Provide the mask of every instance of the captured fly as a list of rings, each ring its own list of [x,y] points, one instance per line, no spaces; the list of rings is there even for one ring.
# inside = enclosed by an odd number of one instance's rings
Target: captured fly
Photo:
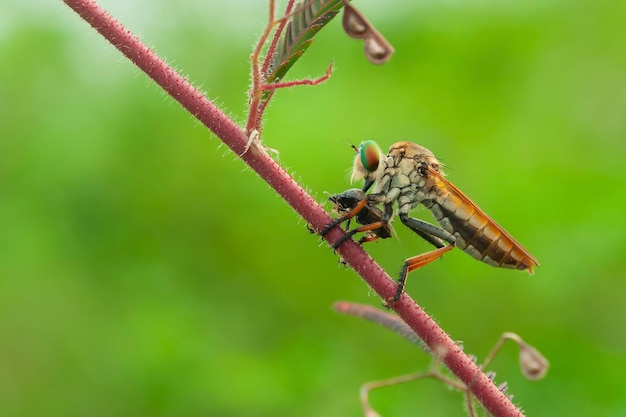
[[[348,228],[350,219],[354,218],[359,224],[364,225],[374,224],[379,222],[383,219],[384,213],[375,203],[368,203],[365,192],[362,189],[352,188],[341,193],[330,196],[329,199],[334,206],[334,211],[347,220],[348,224],[346,227]],[[365,236],[359,240],[359,244],[376,240],[380,238],[384,239],[392,236],[392,231],[390,223],[387,223],[376,229],[366,231]],[[350,214],[353,210],[355,214]]]

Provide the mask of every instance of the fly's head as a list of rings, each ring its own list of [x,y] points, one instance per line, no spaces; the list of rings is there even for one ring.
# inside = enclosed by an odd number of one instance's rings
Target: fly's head
[[[382,175],[385,168],[384,157],[375,142],[369,140],[362,143],[358,146],[352,146],[356,152],[351,179],[352,182],[363,179],[366,180],[362,191],[367,191]]]

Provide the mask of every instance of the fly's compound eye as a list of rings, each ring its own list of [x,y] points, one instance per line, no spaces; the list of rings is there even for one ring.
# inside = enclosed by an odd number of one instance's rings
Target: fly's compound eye
[[[369,140],[364,142],[359,148],[360,159],[363,166],[368,172],[375,172],[379,166],[380,160],[380,153],[377,146],[374,141]]]

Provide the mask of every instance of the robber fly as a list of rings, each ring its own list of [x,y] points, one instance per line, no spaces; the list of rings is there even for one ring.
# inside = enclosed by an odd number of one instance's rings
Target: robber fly
[[[374,203],[367,203],[367,199],[364,191],[356,188],[352,188],[341,193],[329,196],[329,200],[334,204],[334,211],[339,214],[344,214],[345,219],[348,223],[346,227],[349,228],[349,222],[351,218],[355,218],[358,224],[365,225],[374,224],[383,220],[384,212]],[[391,223],[387,223],[376,229],[366,231],[366,235],[358,241],[361,244],[376,240],[380,238],[384,239],[392,236]],[[366,203],[358,209],[355,214],[345,216],[345,215],[356,209],[357,205],[365,201]]]
[[[354,228],[332,246],[335,248],[356,233],[379,230],[389,224],[394,215],[394,204],[397,205],[398,216],[403,224],[437,248],[433,251],[406,259],[399,277],[398,288],[393,298],[394,302],[398,301],[403,291],[408,273],[428,264],[456,246],[474,258],[493,266],[522,270],[533,273],[533,267],[539,265],[538,261],[509,234],[457,188],[445,179],[441,164],[430,150],[411,142],[399,142],[391,145],[386,158],[373,141],[367,141],[358,147],[354,147],[357,153],[351,179],[365,181],[363,189],[364,194],[377,182],[374,192],[366,196],[345,215],[331,223],[322,231],[322,235],[345,220],[358,215],[359,211],[366,207],[370,209],[374,205],[382,205],[384,213],[380,220]],[[432,212],[440,227],[409,216],[410,211],[420,203]]]

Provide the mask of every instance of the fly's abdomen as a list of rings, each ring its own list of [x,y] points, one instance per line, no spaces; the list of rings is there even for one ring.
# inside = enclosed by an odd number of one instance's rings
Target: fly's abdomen
[[[430,200],[427,205],[442,228],[452,234],[456,239],[456,246],[474,258],[493,266],[523,270],[527,270],[532,274],[534,265],[538,265],[537,261],[501,227],[465,196],[455,189],[448,188],[449,183],[445,182],[438,184],[439,191],[434,199]]]

